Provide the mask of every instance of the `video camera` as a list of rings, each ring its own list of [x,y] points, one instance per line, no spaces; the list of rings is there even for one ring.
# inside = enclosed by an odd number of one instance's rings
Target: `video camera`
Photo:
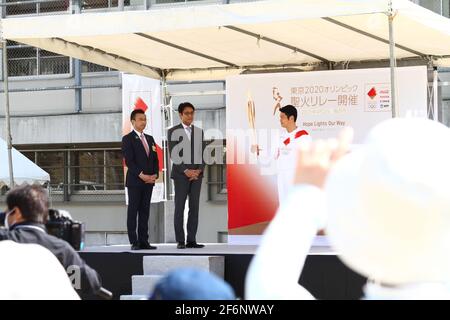
[[[45,225],[48,233],[49,234],[66,241],[76,250],[79,251],[84,248],[85,232],[85,226],[83,222],[74,221],[68,212],[64,210],[53,209],[49,209],[47,221]],[[3,226],[4,224],[5,216],[5,212],[0,212],[0,225]]]
[[[3,228],[5,224],[5,220],[6,212],[0,212],[0,228]]]
[[[84,248],[85,232],[85,226],[83,222],[74,221],[68,212],[64,210],[53,209],[49,209],[48,219],[46,224],[47,232],[55,237],[60,238],[68,242],[75,250],[79,251]]]

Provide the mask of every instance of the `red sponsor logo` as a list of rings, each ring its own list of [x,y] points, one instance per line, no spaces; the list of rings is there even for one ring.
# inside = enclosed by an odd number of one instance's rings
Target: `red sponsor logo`
[[[134,104],[135,108],[134,108],[135,110],[139,109],[144,111],[145,112],[147,111],[148,107],[146,103],[139,97],[137,97],[135,102]]]
[[[377,93],[375,87],[373,87],[368,91],[367,95],[372,99],[374,99],[377,95]]]

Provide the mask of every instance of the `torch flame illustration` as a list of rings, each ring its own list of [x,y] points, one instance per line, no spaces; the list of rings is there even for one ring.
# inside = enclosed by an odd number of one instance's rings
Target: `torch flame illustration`
[[[273,98],[275,101],[274,109],[273,114],[274,116],[276,112],[276,111],[280,109],[281,107],[281,102],[283,98],[281,96],[277,87],[273,87],[272,90]]]
[[[257,156],[259,156],[259,152],[260,150],[258,145],[256,132],[255,123],[255,115],[256,117],[255,110],[255,104],[251,96],[251,92],[248,92],[247,107],[247,113],[249,126],[252,130],[252,152],[254,151],[253,148],[257,147],[256,148],[256,152]]]

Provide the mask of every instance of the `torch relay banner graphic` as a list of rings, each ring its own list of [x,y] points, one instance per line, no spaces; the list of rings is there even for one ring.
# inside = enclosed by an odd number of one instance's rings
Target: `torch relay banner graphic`
[[[227,96],[226,114],[227,124],[227,177],[229,242],[239,243],[234,240],[245,236],[260,235],[273,217],[279,205],[277,182],[277,153],[280,149],[280,139],[287,133],[280,125],[280,108],[288,104],[295,106],[298,112],[297,125],[299,129],[307,131],[312,140],[335,137],[344,126],[352,126],[355,132],[354,143],[359,144],[363,142],[366,135],[373,126],[384,120],[392,117],[391,102],[390,68],[366,69],[248,75],[231,76],[226,80]],[[397,93],[397,109],[399,117],[427,117],[427,72],[425,66],[396,68]]]
[[[162,146],[162,138],[163,134],[162,129],[161,104],[161,96],[160,81],[136,75],[122,74],[122,135],[126,135],[133,129],[130,120],[130,114],[135,109],[140,109],[145,111],[147,122],[145,133],[153,136],[156,143],[159,165],[159,177],[154,186],[151,202],[159,202],[164,200],[164,176],[162,172],[164,162]],[[124,169],[125,177],[127,169],[125,165],[125,161],[123,161],[124,165]],[[128,196],[126,200],[128,205]]]

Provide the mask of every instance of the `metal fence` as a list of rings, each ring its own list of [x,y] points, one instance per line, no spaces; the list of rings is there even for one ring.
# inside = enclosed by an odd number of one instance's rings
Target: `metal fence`
[[[105,9],[125,10],[142,9],[147,9],[153,6],[160,6],[190,4],[226,3],[231,2],[226,0],[79,0],[75,1],[69,0],[25,0],[21,1],[13,0],[4,0],[0,5],[5,8],[3,16],[22,16],[37,15],[60,14],[71,14],[78,11],[79,6],[79,12],[88,11],[105,11]],[[231,1],[234,2],[243,2],[241,1]]]
[[[7,41],[8,59],[8,68],[10,77],[30,76],[60,74],[69,74],[71,71],[71,67],[70,58],[44,50],[25,45],[23,45],[13,41]]]
[[[4,8],[3,16],[24,16],[35,15],[58,14],[71,14],[75,12],[92,11],[108,9],[122,10],[147,9],[153,6],[177,6],[185,4],[191,5],[196,4],[223,3],[252,2],[260,1],[262,0],[74,0],[25,0],[21,1],[13,0],[3,0],[0,4]],[[444,16],[449,16],[450,8],[450,0],[409,0]],[[79,11],[74,9],[79,7]]]
[[[69,13],[70,5],[70,0],[27,0],[23,1],[11,0],[2,1],[2,6],[5,8],[3,16],[26,16],[40,14],[53,14],[63,12]]]
[[[45,75],[70,75],[72,72],[72,67],[71,58],[48,51],[11,41],[7,41],[8,59],[8,69],[10,77],[25,77]],[[88,62],[82,60],[81,72],[85,73],[100,72],[114,71],[114,69]]]
[[[119,147],[113,147],[111,148],[50,149],[34,149],[36,150],[19,149],[26,157],[38,165],[50,175],[50,181],[49,188],[53,201],[93,201],[97,202],[102,201],[124,201],[124,174],[122,162],[122,155]],[[0,190],[0,195],[6,194],[8,188],[4,187]]]
[[[123,161],[120,146],[99,148],[82,148],[84,147],[57,149],[26,149],[18,147],[18,150],[30,160],[35,163],[50,175],[50,181],[48,188],[53,202],[124,202],[125,197]],[[215,140],[213,144],[209,141],[205,142],[205,147],[220,150],[219,158],[212,164],[206,166],[206,183],[208,190],[208,201],[227,201],[226,162],[225,140]],[[4,200],[8,188],[4,185],[0,190],[0,201]],[[169,195],[174,191],[170,189],[170,179],[167,184]],[[210,150],[206,153],[217,156]],[[164,153],[168,157],[167,148]]]

